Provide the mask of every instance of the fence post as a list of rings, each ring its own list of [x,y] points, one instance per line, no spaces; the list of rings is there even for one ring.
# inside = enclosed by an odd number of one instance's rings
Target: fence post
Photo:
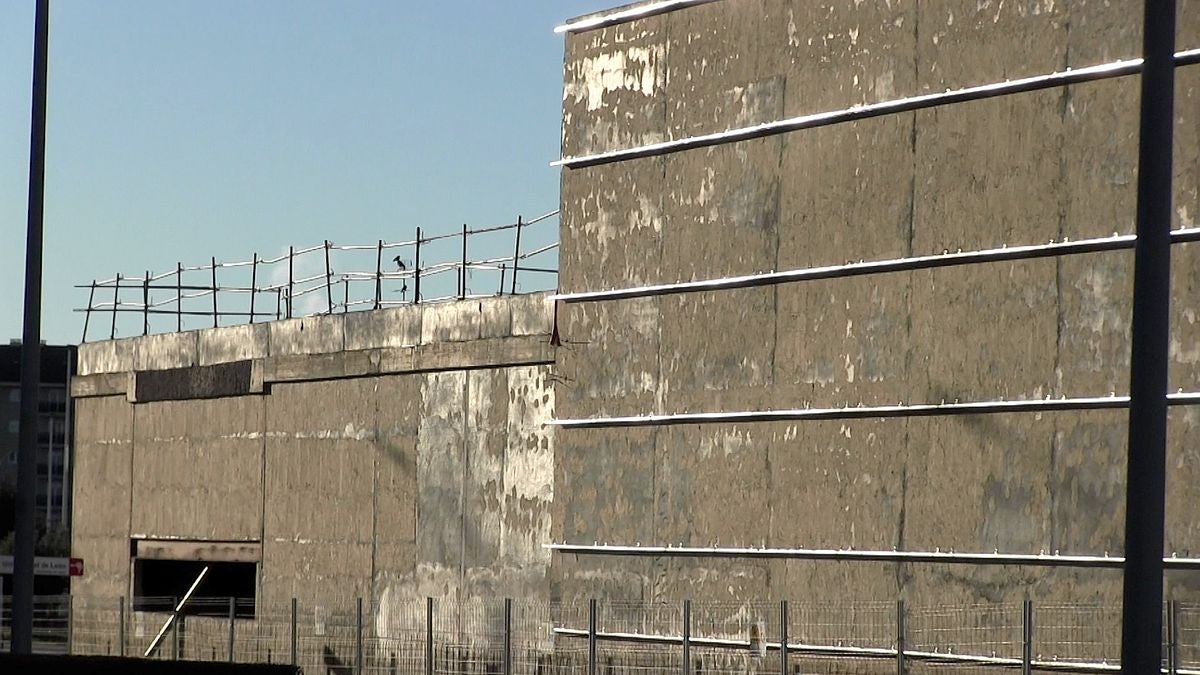
[[[896,663],[898,675],[904,675],[905,671],[905,607],[904,602],[901,598],[896,605]]]
[[[377,254],[376,277],[375,292],[374,309],[377,310],[381,307],[382,282],[382,273],[381,264],[383,244],[383,240],[381,238],[378,242]]]
[[[414,268],[414,293],[413,304],[418,304],[420,301],[420,282],[421,262],[420,258],[421,242],[421,228],[417,226],[416,231]]]
[[[506,265],[503,263],[501,263],[501,271],[498,295],[502,297],[505,285],[506,269]]]
[[[511,294],[515,295],[517,292],[517,281],[519,264],[520,244],[522,228],[523,225],[521,216],[518,216],[516,227],[515,244],[513,260],[513,270]]]
[[[355,664],[355,671],[356,675],[362,675],[363,671],[363,602],[361,596],[356,599],[356,641]]]
[[[181,621],[178,609],[179,598],[173,597],[171,606],[174,617],[172,624],[172,633],[173,655],[173,660],[179,660],[180,644],[180,629]]]
[[[258,290],[257,287],[257,266],[258,264],[257,253],[254,253],[252,259],[252,275],[250,289],[250,314],[249,321],[252,325],[255,320],[255,301]]]
[[[459,299],[463,299],[467,294],[467,268],[468,260],[467,245],[468,233],[467,224],[464,223],[462,227],[462,259],[460,267],[460,286]]]
[[[147,270],[143,279],[143,336],[148,335],[149,298],[149,286],[150,272]]]
[[[110,333],[110,339],[115,339],[115,330],[119,305],[119,293],[121,278],[120,272],[116,276],[114,287],[112,318]]]
[[[217,265],[216,265],[215,256],[211,258],[211,272],[212,290],[213,326],[215,329],[218,325],[218,290],[216,273]]]
[[[1032,675],[1033,634],[1034,629],[1033,618],[1033,604],[1031,599],[1025,599],[1023,603],[1022,632],[1023,632],[1022,661],[1022,675]]]
[[[228,606],[228,663],[234,663],[235,659],[234,655],[235,643],[235,633],[236,597],[230,596]]]
[[[118,651],[119,656],[124,657],[126,648],[126,622],[125,618],[126,610],[126,600],[125,596],[121,596],[119,600],[118,613],[118,640],[119,644]]]
[[[67,622],[67,652],[69,656],[72,650],[73,642],[74,623],[73,600],[73,596],[68,592],[66,596],[67,614],[66,618]]]
[[[176,303],[177,327],[177,331],[182,331],[182,285],[181,281],[182,273],[182,266],[181,262],[177,262],[176,287],[177,292]]]
[[[593,597],[589,602],[588,625],[588,662],[587,669],[588,675],[597,675],[597,600]]]
[[[1167,608],[1167,617],[1168,651],[1167,657],[1168,661],[1168,671],[1169,675],[1176,675],[1179,667],[1179,653],[1178,655],[1179,639],[1178,612],[1177,601],[1172,599],[1168,601]]]
[[[90,320],[90,315],[92,311],[96,284],[94,279],[91,284],[88,303],[85,315],[85,321],[83,329],[83,333],[81,339],[81,343],[87,341],[87,333]]]
[[[433,675],[434,666],[433,632],[434,610],[434,601],[432,597],[426,597],[426,624],[425,647],[425,671],[426,675]],[[418,247],[420,237],[418,227]]]
[[[298,662],[298,641],[297,626],[298,604],[297,599],[293,597],[291,600],[290,643],[290,662],[294,667]]]
[[[788,646],[789,636],[789,610],[787,600],[782,600],[780,603],[780,675],[787,675],[789,660]]]
[[[294,279],[294,247],[289,245],[288,262],[288,284],[286,318],[291,319],[293,315],[293,301]]]
[[[691,599],[684,599],[682,609],[682,675],[690,675],[691,671],[690,655],[691,639]]]
[[[503,675],[512,675],[512,602],[511,598],[504,598],[504,611],[503,662]]]
[[[328,314],[333,314],[331,280],[330,247],[330,240],[325,240],[324,243],[325,261],[326,273],[327,299]]]

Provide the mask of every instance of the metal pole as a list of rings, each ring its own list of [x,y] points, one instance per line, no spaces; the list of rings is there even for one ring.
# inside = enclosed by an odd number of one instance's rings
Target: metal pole
[[[294,666],[298,664],[298,636],[297,632],[298,602],[294,596],[291,600],[290,633],[290,664]]]
[[[286,317],[291,320],[293,313],[293,298],[294,276],[294,247],[289,245],[288,262],[288,283],[287,304]]]
[[[425,671],[426,675],[433,675],[434,669],[434,656],[433,643],[434,601],[432,597],[426,597],[426,625],[425,648]],[[419,244],[419,228],[418,230],[418,246]]]
[[[464,223],[462,227],[462,259],[460,267],[460,283],[459,298],[462,299],[467,295],[467,264],[468,259],[467,248],[467,243],[468,235],[467,224]]]
[[[91,284],[88,303],[85,315],[85,321],[81,338],[81,342],[87,342],[87,333],[90,320],[90,316],[93,309],[93,305],[96,283],[94,279]]]
[[[501,263],[501,271],[498,295],[502,297],[505,286],[506,265],[503,263]]]
[[[149,284],[150,272],[147,270],[143,279],[143,336],[148,335],[149,298]]]
[[[587,669],[588,675],[597,675],[597,640],[596,636],[597,632],[597,600],[593,598],[589,600],[588,625],[588,662]]]
[[[517,292],[517,284],[519,264],[521,234],[523,225],[521,216],[518,216],[516,227],[515,243],[513,261],[513,269],[511,294],[515,295]]]
[[[114,289],[112,314],[111,318],[110,339],[114,339],[119,302],[119,293],[121,277],[120,272],[116,276],[113,289]]]
[[[53,463],[54,441],[55,421],[52,415],[47,415],[48,431],[46,487],[45,523],[46,529],[49,530],[51,526],[53,510],[51,506],[51,502],[53,481]]]
[[[255,301],[257,293],[257,266],[258,264],[257,253],[254,253],[252,257],[252,275],[250,287],[250,312],[249,322],[254,324],[255,318]]]
[[[218,288],[216,274],[217,265],[216,264],[215,257],[211,257],[211,264],[212,298],[213,320],[213,326],[214,328],[218,326]]]
[[[788,671],[789,661],[788,641],[789,639],[789,615],[788,602],[785,600],[780,602],[780,675],[787,675]]]
[[[904,675],[906,669],[905,660],[905,609],[904,602],[902,599],[897,601],[896,612],[896,663],[898,675]]]
[[[511,598],[505,598],[504,601],[503,611],[504,615],[503,619],[504,623],[502,667],[503,675],[512,675],[512,602]]]
[[[1167,606],[1168,657],[1168,671],[1169,675],[1176,675],[1179,667],[1179,637],[1178,612],[1177,601],[1173,600],[1169,600]]]
[[[356,675],[362,675],[363,671],[363,602],[361,596],[356,599],[356,641],[355,664],[355,671]]]
[[[1170,236],[1172,194],[1176,4],[1174,0],[1145,0],[1141,89],[1137,217],[1131,347],[1125,530],[1125,559],[1122,614],[1122,668],[1125,673],[1157,673],[1161,667],[1166,444],[1168,351],[1170,292]]]
[[[421,240],[421,228],[417,226],[416,231],[414,268],[414,292],[413,303],[417,305],[420,301],[420,280],[421,262],[420,258]]]
[[[1023,633],[1022,652],[1022,675],[1032,675],[1033,634],[1034,628],[1033,620],[1033,604],[1031,599],[1026,599],[1023,603],[1022,629]]]
[[[235,659],[234,655],[235,649],[235,627],[236,605],[236,597],[230,596],[228,606],[228,662],[233,663]]]
[[[691,671],[690,656],[691,630],[691,603],[690,599],[684,599],[682,607],[682,675],[690,675]]]
[[[326,273],[327,301],[328,313],[332,314],[333,310],[331,280],[330,248],[330,244],[329,240],[325,240],[324,243],[325,261]]]
[[[177,331],[182,331],[182,285],[181,281],[182,273],[182,263],[177,261],[176,288],[177,293],[176,302]]]
[[[77,348],[68,348],[68,355],[66,367],[66,382],[64,414],[64,431],[62,476],[61,480],[62,488],[60,519],[60,523],[69,530],[71,521],[70,513],[71,477],[70,473],[73,450],[73,431],[72,427],[73,411],[73,400],[70,389],[77,352]]]
[[[119,656],[124,657],[126,645],[125,631],[125,608],[126,599],[124,595],[119,598],[118,615],[118,640],[119,644],[118,651]]]
[[[180,650],[180,626],[179,599],[173,598],[172,606],[173,608],[173,619],[171,627],[172,631],[173,654],[172,658],[178,661]]]
[[[378,310],[380,307],[382,292],[382,270],[381,266],[383,243],[381,238],[378,242],[377,254],[376,277],[375,292],[374,309]]]
[[[20,404],[13,584],[12,654],[23,655],[32,653],[35,524],[37,461],[38,396],[40,377],[41,306],[47,71],[48,21],[49,0],[37,0],[35,12],[30,154],[29,167],[23,338],[21,347]]]

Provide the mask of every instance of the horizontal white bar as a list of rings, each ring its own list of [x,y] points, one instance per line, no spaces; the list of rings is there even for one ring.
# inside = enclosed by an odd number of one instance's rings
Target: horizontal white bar
[[[658,2],[652,2],[606,14],[568,22],[554,28],[554,33],[558,34],[579,32],[627,22],[692,6],[710,3],[717,0],[666,0]]]

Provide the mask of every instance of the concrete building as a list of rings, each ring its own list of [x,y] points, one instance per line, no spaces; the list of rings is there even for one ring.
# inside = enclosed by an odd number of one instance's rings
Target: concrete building
[[[39,389],[39,417],[36,508],[37,523],[45,529],[69,525],[72,407],[67,393],[69,381],[75,366],[75,346],[42,346],[41,353],[41,375]],[[14,340],[0,347],[0,460],[0,480],[8,489],[15,490],[16,482],[20,408],[20,340]]]
[[[89,566],[72,591],[98,597],[177,594],[200,561],[230,564],[230,590],[272,606],[297,596],[322,604],[363,597],[378,626],[414,597],[514,597],[654,603],[693,598],[739,607],[782,598],[848,604],[903,599],[919,606],[1017,602],[1119,604],[1120,572],[1091,570],[550,555],[549,542],[1120,554],[1122,547],[1127,412],[1119,410],[791,422],[712,423],[580,429],[549,426],[554,420],[661,414],[1099,396],[1128,391],[1132,252],[1126,250],[664,296],[559,304],[537,295],[321,317],[95,343],[79,348],[74,550]],[[1138,81],[1130,76],[672,152],[583,162],[570,160],[887,100],[1132,58],[1140,54],[1139,2],[835,2],[727,0],[692,4],[566,34],[559,292],[570,293],[1132,233],[1136,199]],[[1179,405],[1170,411],[1167,550],[1200,551],[1200,410]],[[1170,390],[1194,390],[1200,378],[1199,248],[1174,246]],[[1194,227],[1200,204],[1200,67],[1178,73],[1174,227]],[[1200,46],[1200,6],[1181,2],[1178,47]],[[1166,579],[1170,598],[1200,599],[1200,574],[1173,572]]]

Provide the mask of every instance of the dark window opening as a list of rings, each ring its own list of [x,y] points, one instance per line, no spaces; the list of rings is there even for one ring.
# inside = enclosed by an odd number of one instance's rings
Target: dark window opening
[[[255,618],[257,564],[250,562],[217,562],[144,559],[134,558],[134,609],[139,611],[170,612],[193,584],[204,568],[209,569],[180,613],[191,616],[228,616],[230,597],[235,599],[235,615],[241,618]]]

